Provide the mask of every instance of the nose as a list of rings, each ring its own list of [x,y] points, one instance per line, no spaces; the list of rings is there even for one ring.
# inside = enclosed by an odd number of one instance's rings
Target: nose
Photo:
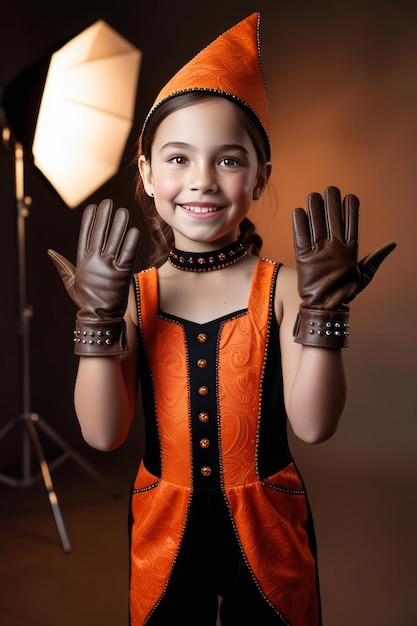
[[[210,163],[204,162],[195,165],[192,169],[190,181],[190,188],[201,192],[202,193],[214,193],[218,188],[216,179],[215,170]]]

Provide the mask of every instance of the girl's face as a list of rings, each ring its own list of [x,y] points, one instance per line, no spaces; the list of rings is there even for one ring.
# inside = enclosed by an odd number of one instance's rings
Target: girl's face
[[[156,209],[163,220],[172,227],[177,247],[194,251],[226,245],[237,238],[238,226],[247,213],[258,188],[263,189],[268,176],[259,172],[259,166],[254,146],[235,109],[236,105],[221,97],[214,97],[178,110],[165,117],[157,129],[151,151],[150,162],[141,156],[138,164],[146,192],[154,197]]]

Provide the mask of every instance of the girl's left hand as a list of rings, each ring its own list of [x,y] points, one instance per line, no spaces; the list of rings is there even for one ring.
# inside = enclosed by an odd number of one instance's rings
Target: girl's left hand
[[[317,193],[309,194],[307,201],[307,211],[297,207],[293,212],[293,229],[299,292],[302,300],[301,308],[324,310],[334,310],[342,307],[352,301],[371,281],[380,265],[396,246],[394,242],[385,245],[358,262],[359,208],[359,198],[349,193],[342,202],[339,189],[335,187],[327,187],[323,197]]]

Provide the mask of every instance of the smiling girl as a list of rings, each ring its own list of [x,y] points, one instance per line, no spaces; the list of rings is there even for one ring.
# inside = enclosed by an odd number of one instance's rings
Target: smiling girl
[[[294,211],[296,269],[258,257],[261,240],[247,216],[250,208],[263,194],[271,172],[267,105],[259,55],[259,14],[253,14],[217,39],[179,71],[161,91],[145,121],[138,147],[138,195],[140,206],[149,219],[154,246],[150,266],[130,279],[140,236],[135,228],[129,228],[126,208],[113,212],[111,200],[87,207],[82,220],[76,268],[57,253],[50,251],[69,293],[78,306],[74,351],[80,358],[75,390],[75,407],[85,441],[100,450],[111,450],[124,443],[135,415],[139,380],[145,424],[145,452],[136,476],[131,501],[131,539],[130,614],[131,625],[234,626],[320,626],[321,616],[314,531],[305,488],[287,444],[287,422],[303,442],[322,443],[335,433],[347,395],[341,348],[347,346],[349,302],[366,286],[394,244],[385,247],[358,264],[358,199],[350,194],[343,200],[335,186],[309,196],[306,210]]]

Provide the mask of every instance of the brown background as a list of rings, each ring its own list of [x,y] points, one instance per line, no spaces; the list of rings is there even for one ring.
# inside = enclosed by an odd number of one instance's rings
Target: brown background
[[[145,2],[137,1],[49,3],[18,0],[3,7],[0,19],[0,84],[6,84],[21,70],[44,57],[54,47],[102,18],[143,51],[134,126],[119,173],[83,204],[111,196],[116,204],[132,207],[134,222],[141,226],[133,201],[134,168],[131,164],[137,132],[158,90],[173,73],[216,36],[253,11],[260,10],[262,55],[270,105],[273,173],[271,188],[252,214],[264,239],[264,256],[294,264],[291,236],[291,210],[304,204],[309,191],[323,191],[327,185],[340,186],[342,193],[355,192],[361,199],[361,256],[392,239],[399,244],[365,292],[352,304],[350,348],[344,353],[350,393],[341,426],[332,440],[314,448],[293,441],[294,453],[311,489],[313,503],[323,484],[328,488],[327,508],[317,511],[318,520],[335,516],[331,503],[339,487],[337,476],[342,475],[349,486],[347,510],[355,512],[351,522],[359,526],[366,517],[363,500],[354,497],[370,483],[368,503],[378,499],[380,508],[372,523],[385,525],[388,513],[393,536],[380,538],[379,555],[390,545],[384,571],[375,592],[382,601],[395,579],[402,592],[388,603],[400,606],[416,578],[409,562],[415,562],[415,542],[408,542],[404,554],[395,550],[396,537],[401,537],[402,528],[413,523],[414,503],[403,498],[393,513],[392,495],[416,493],[416,285],[415,244],[417,224],[416,183],[417,109],[417,7],[402,1],[321,1],[235,0],[206,2]],[[27,223],[28,299],[35,312],[31,324],[31,362],[32,410],[38,413],[81,453],[103,465],[103,455],[89,450],[81,439],[73,409],[72,396],[76,365],[71,342],[74,311],[45,252],[50,246],[74,260],[81,209],[69,210],[48,187],[27,158],[26,191],[34,200]],[[0,392],[0,428],[20,412],[17,304],[16,220],[12,164],[8,154],[0,150],[1,267],[0,271],[2,368]],[[118,467],[135,463],[141,447],[141,424],[137,424],[124,448],[105,457],[105,463]],[[19,464],[20,444],[17,428],[0,441],[0,470]],[[408,621],[392,618],[383,626],[416,626],[417,608]],[[146,245],[146,231],[137,266],[143,267]],[[381,626],[369,620],[350,623]],[[332,554],[327,555],[329,571],[332,567]],[[369,578],[376,575],[370,563]],[[360,568],[362,555],[356,554]]]

